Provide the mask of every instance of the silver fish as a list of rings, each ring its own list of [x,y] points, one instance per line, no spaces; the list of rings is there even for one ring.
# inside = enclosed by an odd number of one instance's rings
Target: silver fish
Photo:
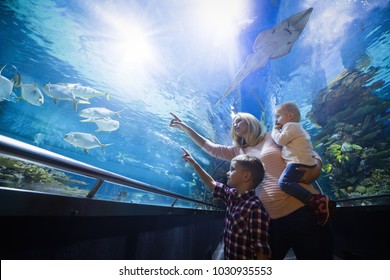
[[[32,84],[22,84],[21,87],[21,95],[18,99],[25,100],[31,104],[36,106],[40,106],[44,104],[44,97],[42,93],[36,83]]]
[[[89,119],[97,119],[108,118],[115,115],[116,116],[119,118],[120,118],[119,112],[115,112],[110,110],[103,107],[90,107],[92,108],[87,108],[80,111],[79,115],[82,117]],[[83,120],[80,122],[86,122],[91,120]]]
[[[45,135],[41,133],[37,133],[34,137],[34,139],[33,143],[37,146],[42,146],[42,144],[43,144],[46,137]]]
[[[104,153],[104,148],[109,145],[112,145],[110,144],[102,144],[97,137],[91,134],[78,132],[72,132],[65,135],[64,138],[65,141],[76,147],[82,148],[85,152],[87,154],[88,154],[88,150],[93,148],[100,147]]]
[[[0,102],[7,99],[11,94],[14,87],[15,88],[20,87],[21,81],[20,73],[17,74],[17,79],[15,82],[13,76],[11,80],[1,75],[2,70],[8,65],[4,65],[0,70]],[[16,69],[14,66],[13,67]]]
[[[58,100],[67,100],[72,101],[74,106],[74,110],[77,111],[77,108],[78,104],[90,104],[90,102],[83,100],[76,99],[75,95],[73,93],[68,87],[63,84],[55,84],[47,83],[49,84],[44,84],[42,88],[45,94],[50,97],[53,98],[55,104],[56,102],[57,104]]]
[[[94,132],[102,132],[107,131],[109,132],[117,130],[119,127],[119,122],[110,118],[104,118],[94,119],[90,118],[86,120],[82,120],[85,122],[93,122],[97,125],[98,129]]]
[[[94,97],[105,96],[108,101],[109,99],[109,92],[105,92],[99,91],[88,86],[83,86],[79,84],[67,84],[68,88],[72,91],[75,96],[81,98],[85,100],[89,100],[89,99]]]

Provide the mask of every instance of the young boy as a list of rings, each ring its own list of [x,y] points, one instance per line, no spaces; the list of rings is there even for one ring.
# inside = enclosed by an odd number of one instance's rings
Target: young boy
[[[193,158],[184,148],[182,148],[185,153],[182,157],[193,167],[201,179],[207,187],[214,191],[214,196],[221,198],[227,204],[227,213],[225,218],[224,241],[224,258],[237,260],[248,259],[268,259],[270,256],[270,249],[268,240],[269,216],[258,197],[256,195],[254,189],[260,184],[264,177],[264,169],[260,160],[255,157],[247,155],[239,155],[232,159],[230,169],[227,173],[227,185],[215,181]]]
[[[304,173],[295,169],[298,167],[313,167],[317,163],[315,158],[312,145],[310,141],[310,135],[303,128],[300,123],[301,119],[300,111],[295,103],[289,102],[280,104],[276,107],[275,116],[275,123],[271,135],[274,140],[277,144],[282,146],[282,156],[287,165],[279,180],[279,185],[282,190],[298,199],[307,205],[317,218],[317,222],[320,226],[324,226],[327,222],[329,218],[329,198],[321,194],[313,194],[300,185],[299,181]]]

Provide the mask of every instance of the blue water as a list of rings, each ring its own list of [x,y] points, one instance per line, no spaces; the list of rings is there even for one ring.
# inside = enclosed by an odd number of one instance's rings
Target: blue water
[[[56,0],[28,1],[2,0],[0,4],[0,64],[13,64],[20,73],[24,84],[35,83],[40,87],[47,83],[77,83],[110,93],[110,100],[100,97],[90,99],[90,105],[80,104],[76,113],[70,101],[60,101],[56,104],[46,94],[44,105],[39,107],[16,98],[21,94],[17,88],[7,100],[0,102],[0,133],[90,164],[184,195],[193,196],[193,188],[203,188],[191,169],[182,160],[180,146],[187,147],[208,171],[213,172],[221,164],[192,143],[184,133],[168,127],[172,111],[208,138],[221,144],[230,144],[231,115],[235,112],[246,111],[266,120],[269,127],[272,123],[272,109],[275,103],[292,99],[299,104],[304,116],[311,110],[313,100],[317,94],[346,70],[358,69],[363,72],[371,66],[379,69],[368,83],[383,82],[373,93],[383,100],[389,100],[390,66],[390,3],[384,0],[370,1],[243,1],[156,0],[152,1],[64,1]],[[214,106],[249,53],[258,34],[286,18],[309,7],[315,8],[306,27],[288,55],[269,62],[262,68],[249,75],[218,107]],[[80,122],[79,111],[89,107],[101,107],[120,112],[120,129],[110,132],[95,132],[96,124]],[[71,131],[95,134],[103,144],[113,143],[103,151],[98,148],[90,149],[88,154],[64,141],[63,136]],[[320,127],[306,118],[304,124],[314,136],[322,131]],[[15,70],[8,66],[1,74],[11,77]],[[388,137],[388,120],[386,133],[380,137]]]

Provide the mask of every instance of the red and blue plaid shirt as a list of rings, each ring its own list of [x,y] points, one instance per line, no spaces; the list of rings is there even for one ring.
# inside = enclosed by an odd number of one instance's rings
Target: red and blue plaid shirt
[[[221,183],[216,183],[213,195],[224,200],[227,206],[227,211],[225,220],[224,239],[224,258],[237,260],[250,259],[255,259],[256,254],[260,251],[270,256],[270,249],[268,240],[269,216],[258,197],[256,195],[254,190],[248,191],[240,195],[235,188],[231,188]]]

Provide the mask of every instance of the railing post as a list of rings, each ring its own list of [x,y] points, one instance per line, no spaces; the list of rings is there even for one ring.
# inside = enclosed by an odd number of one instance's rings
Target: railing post
[[[98,190],[104,182],[104,180],[100,180],[100,178],[92,188],[88,194],[87,195],[88,198],[93,198]]]

